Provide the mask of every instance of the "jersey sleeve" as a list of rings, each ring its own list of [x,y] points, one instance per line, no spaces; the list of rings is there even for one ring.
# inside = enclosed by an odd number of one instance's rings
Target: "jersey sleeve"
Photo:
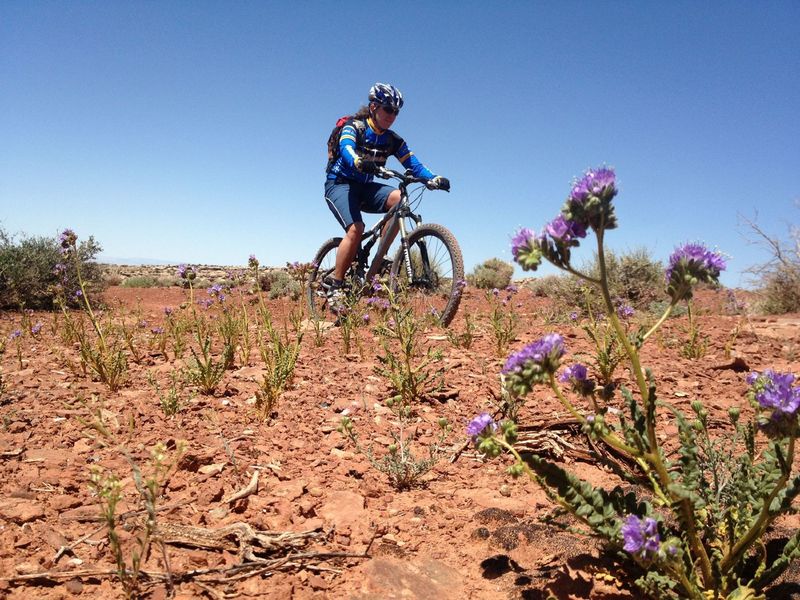
[[[339,140],[339,145],[340,155],[347,166],[351,169],[355,169],[355,160],[357,156],[356,151],[356,145],[357,133],[354,125],[348,122],[342,129]]]
[[[400,143],[398,149],[395,154],[396,157],[406,169],[410,169],[415,177],[429,179],[436,177],[424,164],[420,162],[409,148],[405,141],[400,138]]]

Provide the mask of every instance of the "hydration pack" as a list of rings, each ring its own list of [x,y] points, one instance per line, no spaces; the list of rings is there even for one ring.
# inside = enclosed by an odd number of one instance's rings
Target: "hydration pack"
[[[328,149],[328,161],[326,171],[328,173],[340,155],[339,145],[339,141],[343,127],[348,124],[352,124],[355,128],[357,137],[356,144],[358,147],[363,141],[366,126],[364,122],[355,118],[351,115],[347,115],[339,118],[328,139],[327,145]]]

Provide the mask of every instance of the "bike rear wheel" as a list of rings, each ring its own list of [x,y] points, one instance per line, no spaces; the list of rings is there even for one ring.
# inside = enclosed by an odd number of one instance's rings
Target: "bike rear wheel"
[[[460,302],[464,283],[464,271],[463,260],[460,248],[453,234],[443,226],[435,224],[424,224],[412,231],[408,238],[407,244],[408,256],[402,246],[395,255],[391,272],[392,279],[416,314],[425,318],[432,317],[443,326],[449,325],[456,313]]]
[[[326,241],[317,252],[313,260],[314,267],[308,277],[306,289],[307,306],[311,317],[321,319],[325,317],[328,310],[327,294],[328,286],[325,279],[333,276],[338,248],[343,238],[337,237]]]

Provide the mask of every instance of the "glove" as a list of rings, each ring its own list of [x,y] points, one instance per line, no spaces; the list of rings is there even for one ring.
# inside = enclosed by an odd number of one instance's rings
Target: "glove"
[[[359,172],[372,175],[377,174],[379,170],[379,166],[374,162],[366,160],[360,157],[357,157],[354,162],[356,168]]]
[[[450,191],[450,181],[446,178],[441,176],[437,176],[432,179],[428,180],[426,187],[431,190],[439,189],[445,191]]]

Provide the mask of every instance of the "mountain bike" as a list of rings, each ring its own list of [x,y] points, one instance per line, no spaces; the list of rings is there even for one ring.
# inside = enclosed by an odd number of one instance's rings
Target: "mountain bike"
[[[355,299],[371,290],[375,278],[388,278],[388,283],[412,308],[417,315],[433,319],[443,326],[447,326],[456,315],[465,282],[462,254],[456,238],[447,228],[437,224],[423,224],[421,216],[415,212],[426,189],[424,185],[409,191],[409,185],[426,183],[426,179],[416,178],[408,170],[405,174],[381,167],[376,175],[381,178],[398,180],[401,200],[370,229],[364,233],[354,261],[347,271],[344,278],[345,294]],[[337,252],[342,237],[334,237],[325,242],[315,255],[307,282],[307,300],[310,313],[316,318],[323,318],[328,310],[327,293],[334,270]],[[399,229],[399,246],[392,259],[386,257],[390,245]],[[377,244],[375,258],[370,262],[370,253]]]

